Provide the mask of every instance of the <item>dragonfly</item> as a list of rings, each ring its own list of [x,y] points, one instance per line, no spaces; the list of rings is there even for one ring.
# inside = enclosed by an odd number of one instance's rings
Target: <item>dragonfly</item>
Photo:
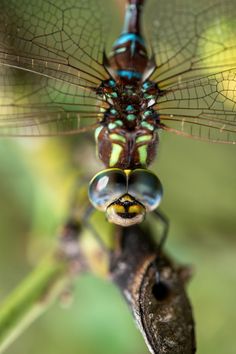
[[[106,167],[91,179],[88,194],[93,207],[104,212],[108,221],[125,227],[141,223],[149,212],[156,211],[162,201],[163,189],[160,179],[148,168],[155,158],[158,149],[160,132],[173,133],[195,139],[230,144],[236,144],[236,42],[235,37],[236,2],[232,0],[221,1],[215,0],[194,2],[185,0],[127,0],[122,29],[116,38],[111,38],[111,29],[118,27],[120,22],[115,6],[122,3],[103,0],[55,0],[0,0],[0,134],[4,136],[77,136],[88,131],[94,131],[98,157]]]

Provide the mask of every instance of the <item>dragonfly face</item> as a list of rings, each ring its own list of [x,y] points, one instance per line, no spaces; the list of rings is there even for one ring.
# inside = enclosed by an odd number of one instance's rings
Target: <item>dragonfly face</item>
[[[110,56],[106,58],[106,45],[113,20],[118,21],[112,1],[98,0],[57,0],[53,3],[47,0],[34,0],[30,1],[1,0],[0,5],[0,134],[10,136],[31,136],[74,135],[95,129],[98,156],[107,168],[95,177],[91,183],[89,193],[93,205],[107,213],[108,220],[124,225],[142,221],[146,212],[153,210],[143,199],[142,190],[143,182],[137,183],[135,191],[131,189],[133,175],[138,171],[148,179],[151,174],[146,170],[155,157],[159,141],[158,134],[160,130],[202,140],[236,144],[236,36],[235,25],[231,20],[236,18],[235,0],[220,1],[211,0],[209,5],[203,0],[197,1],[175,0],[127,0],[123,31],[114,44]],[[104,188],[104,198],[97,194],[97,181],[114,173],[114,168],[122,180],[117,191]],[[157,178],[148,193],[155,206],[160,202],[162,192]],[[145,41],[141,29],[141,16],[145,29]]]
[[[158,207],[161,201],[162,195],[162,186],[160,181],[155,174],[148,170],[143,169],[127,170],[123,170],[116,168],[112,168],[100,172],[94,177],[90,183],[89,192],[89,198],[94,207],[105,212],[108,220],[109,221],[122,226],[128,226],[142,222],[146,213],[152,211]]]

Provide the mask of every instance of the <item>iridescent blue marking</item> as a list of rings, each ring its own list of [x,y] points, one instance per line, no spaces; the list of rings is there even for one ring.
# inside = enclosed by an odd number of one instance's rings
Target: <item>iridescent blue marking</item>
[[[111,114],[116,115],[118,113],[116,109],[112,108],[110,111]]]
[[[153,86],[153,84],[147,81],[143,83],[142,88],[144,90],[146,90],[152,86]]]
[[[141,73],[127,70],[119,70],[118,69],[117,74],[122,77],[127,77],[128,79],[137,78],[135,79],[140,79],[142,78],[142,74]]]
[[[127,118],[128,121],[133,121],[137,118],[136,115],[132,114],[128,114],[126,118]]]
[[[143,113],[144,117],[151,116],[153,112],[150,110],[148,110]]]
[[[145,121],[142,121],[141,124],[141,126],[151,131],[154,131],[154,126],[149,123]]]
[[[129,112],[134,110],[134,107],[131,105],[129,105],[126,107],[126,111]]]
[[[145,45],[144,41],[142,37],[136,34],[132,33],[124,33],[115,41],[114,45],[117,46],[124,44],[129,41],[135,42],[139,42],[140,44],[144,46]]]
[[[116,120],[116,125],[118,126],[122,126],[123,124],[124,123],[120,120]]]
[[[116,82],[114,80],[110,79],[109,82],[109,86],[111,87],[115,87],[116,86]]]

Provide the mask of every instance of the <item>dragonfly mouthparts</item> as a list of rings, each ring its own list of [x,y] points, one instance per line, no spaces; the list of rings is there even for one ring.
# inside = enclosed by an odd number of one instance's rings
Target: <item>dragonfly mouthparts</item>
[[[126,227],[136,224],[140,223],[144,220],[146,213],[146,208],[134,198],[128,194],[124,195],[109,206],[108,207],[106,211],[106,215],[109,222]]]

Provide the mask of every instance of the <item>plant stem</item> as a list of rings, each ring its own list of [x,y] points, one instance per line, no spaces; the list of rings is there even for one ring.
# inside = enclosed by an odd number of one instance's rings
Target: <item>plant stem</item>
[[[47,308],[58,296],[66,286],[70,278],[68,275],[68,262],[61,258],[55,256],[55,253],[47,257],[37,267],[9,296],[0,306],[0,353],[2,353],[22,332],[28,326],[47,309]]]

